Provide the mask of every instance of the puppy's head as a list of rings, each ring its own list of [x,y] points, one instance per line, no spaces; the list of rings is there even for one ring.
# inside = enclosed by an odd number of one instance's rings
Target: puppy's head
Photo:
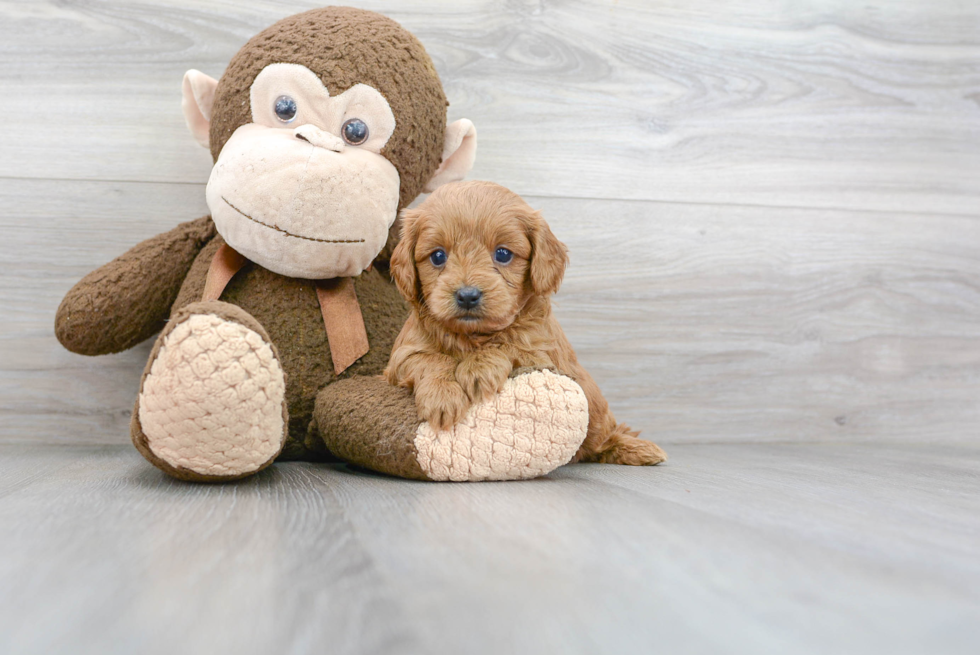
[[[554,235],[539,213],[527,205],[519,196],[499,185],[487,182],[462,182],[441,186],[416,209],[402,211],[402,237],[391,258],[391,273],[402,295],[411,303],[451,331],[459,333],[484,333],[502,330],[513,322],[531,295],[550,295],[558,290],[567,264],[567,249]]]

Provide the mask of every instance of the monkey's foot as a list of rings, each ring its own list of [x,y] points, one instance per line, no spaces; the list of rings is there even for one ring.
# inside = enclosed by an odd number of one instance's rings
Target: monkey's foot
[[[144,373],[132,423],[132,435],[135,445],[149,461],[169,474],[186,480],[215,481],[237,479],[254,473],[271,463],[282,449],[286,436],[285,378],[276,352],[265,331],[254,318],[236,306],[216,301],[191,304],[179,311],[158,338]]]
[[[431,479],[445,481],[519,480],[541,476],[570,461],[585,438],[588,425],[588,404],[582,388],[569,378],[546,370],[524,373],[509,379],[495,399],[471,407],[462,421],[448,430],[440,431],[425,423],[419,425],[414,442],[418,453],[419,465]]]
[[[491,400],[471,407],[462,421],[449,430],[439,431],[418,421],[413,398],[409,392],[389,385],[379,378],[358,378],[337,382],[323,390],[318,397],[315,413],[318,429],[328,448],[336,454],[368,468],[405,477],[441,481],[519,480],[541,476],[570,461],[584,440],[588,425],[588,403],[582,388],[569,378],[546,370],[534,370],[511,377],[498,395]]]

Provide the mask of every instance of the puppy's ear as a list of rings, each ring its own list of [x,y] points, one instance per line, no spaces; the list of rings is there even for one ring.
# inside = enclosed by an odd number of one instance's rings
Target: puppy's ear
[[[401,295],[410,303],[418,306],[420,299],[420,292],[417,268],[415,262],[414,253],[418,235],[418,225],[421,213],[418,209],[404,209],[401,213],[401,237],[391,256],[390,263],[390,273]]]
[[[567,247],[554,235],[550,228],[538,212],[534,212],[530,217],[529,233],[532,249],[529,275],[532,288],[537,295],[548,295],[558,292],[568,261]]]

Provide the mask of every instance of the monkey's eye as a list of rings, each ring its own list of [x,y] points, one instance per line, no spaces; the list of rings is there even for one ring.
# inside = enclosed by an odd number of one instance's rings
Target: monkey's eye
[[[346,121],[342,127],[342,135],[345,142],[351,145],[359,145],[365,142],[369,136],[369,132],[367,124],[359,118],[353,118]]]
[[[436,267],[440,267],[444,265],[447,261],[448,257],[446,252],[442,249],[438,249],[432,252],[429,258],[432,265]]]
[[[494,259],[497,263],[504,264],[508,264],[513,258],[513,253],[509,249],[502,247],[498,247],[494,254]]]
[[[296,116],[298,109],[295,100],[288,96],[283,95],[277,98],[274,105],[274,110],[276,115],[279,120],[285,123],[291,122]]]

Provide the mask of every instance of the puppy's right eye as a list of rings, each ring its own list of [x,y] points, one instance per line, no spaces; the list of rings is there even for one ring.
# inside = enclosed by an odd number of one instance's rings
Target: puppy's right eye
[[[495,261],[501,264],[508,264],[513,258],[513,252],[508,249],[504,247],[498,247],[495,252],[494,257]]]
[[[444,266],[448,258],[448,257],[445,251],[441,249],[437,249],[431,254],[429,259],[433,266],[438,267]]]

